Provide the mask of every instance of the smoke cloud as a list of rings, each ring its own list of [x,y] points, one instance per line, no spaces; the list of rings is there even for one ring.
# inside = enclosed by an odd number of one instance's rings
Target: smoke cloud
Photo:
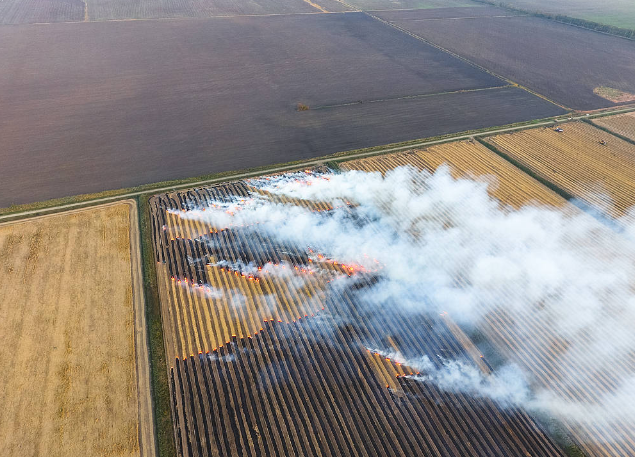
[[[395,353],[391,357],[419,369],[421,378],[449,390],[481,395],[537,410],[574,422],[610,429],[620,423],[635,423],[635,289],[635,210],[618,222],[624,231],[617,233],[581,211],[563,211],[534,205],[515,210],[489,197],[486,183],[453,178],[445,166],[431,174],[403,166],[384,175],[355,171],[325,175],[296,173],[249,181],[258,190],[251,197],[178,213],[180,217],[203,220],[219,228],[240,225],[252,225],[265,236],[318,251],[340,262],[379,271],[380,280],[359,292],[359,298],[369,310],[399,306],[402,311],[435,315],[444,311],[468,333],[472,331],[496,332],[490,318],[497,315],[521,345],[515,350],[500,350],[505,362],[489,376],[461,360],[431,361],[425,354],[412,360]],[[531,354],[521,352],[554,347],[553,372],[547,375],[531,370]],[[275,202],[271,195],[331,204],[334,209],[327,212],[311,211],[305,207]]]

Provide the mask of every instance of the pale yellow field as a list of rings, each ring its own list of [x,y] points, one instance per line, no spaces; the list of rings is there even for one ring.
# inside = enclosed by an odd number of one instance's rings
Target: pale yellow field
[[[128,456],[151,455],[154,449],[148,382],[144,329],[134,332],[143,317],[143,297],[140,286],[136,207],[134,202],[125,202],[0,225],[0,443],[2,456]]]
[[[558,195],[519,170],[478,142],[462,141],[433,146],[423,150],[416,150],[376,157],[354,160],[340,164],[341,168],[347,170],[379,171],[383,173],[396,167],[410,165],[433,172],[442,164],[449,164],[454,178],[463,177],[473,178],[490,183],[488,190],[491,196],[512,207],[518,208],[531,202],[555,206],[564,206],[566,201]]]
[[[635,113],[629,113],[611,116],[595,119],[592,121],[596,124],[612,131],[625,137],[635,140]]]
[[[564,124],[562,133],[549,128],[534,129],[487,138],[487,141],[543,178],[555,184],[569,193],[592,206],[614,217],[620,217],[635,204],[635,146],[590,125],[581,122]],[[599,144],[605,140],[606,145]]]

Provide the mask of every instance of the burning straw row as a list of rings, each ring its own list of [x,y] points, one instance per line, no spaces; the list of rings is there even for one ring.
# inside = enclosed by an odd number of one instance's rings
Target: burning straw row
[[[231,218],[233,212],[249,206],[255,197],[287,209],[299,208],[328,217],[336,211],[357,217],[355,203],[343,201],[338,208],[328,203],[292,198],[269,192],[265,184],[268,178],[157,196],[152,201],[153,229],[168,357],[174,362],[169,370],[177,446],[181,455],[406,455],[558,455],[560,451],[526,412],[513,406],[503,407],[492,400],[441,388],[423,379],[417,368],[406,365],[401,358],[428,357],[432,365],[440,366],[442,359],[458,360],[488,374],[490,367],[464,333],[446,316],[412,315],[397,306],[384,312],[371,312],[357,294],[381,280],[382,264],[371,258],[362,264],[345,263],[313,248],[281,240],[260,230],[258,222],[236,224],[213,218],[191,218],[187,215],[221,210]],[[322,173],[314,170],[295,176],[299,180]]]

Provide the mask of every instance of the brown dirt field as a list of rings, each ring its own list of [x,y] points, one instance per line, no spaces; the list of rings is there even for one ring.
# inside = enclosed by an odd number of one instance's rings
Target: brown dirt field
[[[128,201],[0,225],[0,386],[0,445],[5,456],[128,456],[155,455],[150,397],[143,306],[135,203]]]

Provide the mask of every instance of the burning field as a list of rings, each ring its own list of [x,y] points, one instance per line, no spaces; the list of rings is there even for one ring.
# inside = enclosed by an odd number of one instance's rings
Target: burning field
[[[0,225],[0,387],[0,453],[4,456],[154,456],[154,445],[143,302],[141,286],[135,202],[121,202]]]
[[[632,455],[633,411],[617,405],[633,405],[633,286],[635,249],[625,235],[613,232],[477,143],[461,142],[416,151],[343,163],[341,172],[315,169],[162,195],[152,198],[153,230],[168,358],[176,441],[180,455],[499,455],[560,455],[562,447],[577,445],[590,455]]]
[[[579,446],[590,456],[633,455],[633,379],[635,250],[626,224],[622,234],[606,227],[478,143],[466,141],[341,164],[341,172],[317,169],[156,196],[151,202],[169,368],[177,445],[181,455],[261,455],[295,453],[315,455],[559,455],[564,446]]]

